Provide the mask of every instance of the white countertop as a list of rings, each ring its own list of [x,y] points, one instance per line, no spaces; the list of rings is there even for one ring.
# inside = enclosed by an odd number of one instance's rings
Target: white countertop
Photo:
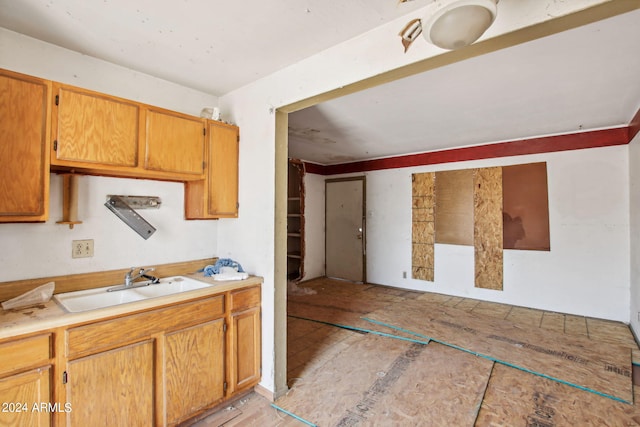
[[[245,280],[231,281],[215,281],[209,277],[205,277],[202,273],[184,274],[184,276],[209,283],[214,286],[170,295],[117,305],[99,309],[75,313],[69,313],[52,299],[48,303],[16,310],[0,310],[0,339],[22,335],[73,324],[82,323],[120,315],[124,315],[152,308],[175,304],[179,302],[201,297],[217,294],[262,283],[262,278],[258,276],[251,276]]]

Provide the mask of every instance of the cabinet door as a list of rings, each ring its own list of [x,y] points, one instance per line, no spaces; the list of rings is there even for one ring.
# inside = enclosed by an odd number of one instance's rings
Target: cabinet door
[[[49,183],[49,161],[48,157],[49,111],[51,88],[50,82],[0,70],[0,184],[0,222],[45,221],[48,215]]]
[[[234,392],[250,387],[258,383],[260,379],[260,353],[261,349],[260,336],[260,309],[256,307],[248,310],[232,314],[232,321],[233,363],[231,371],[231,390]]]
[[[238,216],[238,173],[239,151],[239,131],[237,127],[211,121],[209,127],[209,148],[208,189],[208,215],[219,218]]]
[[[154,424],[154,340],[149,340],[75,360],[68,363],[67,401],[71,404],[72,410],[67,413],[67,424],[73,426],[96,426],[100,425],[117,426],[141,426]]]
[[[149,109],[146,113],[146,147],[145,168],[149,170],[195,175],[204,175],[205,146],[204,120],[194,117],[185,116],[178,113]]]
[[[57,165],[71,165],[75,162],[87,163],[91,165],[100,165],[133,167],[137,165],[139,108],[137,104],[126,100],[72,87],[56,86],[57,106],[54,110],[53,134],[55,141],[51,163]]]
[[[167,334],[165,340],[165,395],[167,423],[171,425],[178,423],[221,401],[224,396],[224,319],[219,319],[204,324]]]
[[[41,404],[47,405],[51,402],[50,383],[50,367],[47,367],[0,379],[0,402],[3,406],[0,410],[0,426],[27,426],[42,427],[51,425],[51,412],[46,409],[40,412]]]
[[[205,179],[197,181],[192,181],[185,183],[185,219],[214,219],[238,216],[238,167],[239,131],[238,127],[215,121],[208,121],[208,134],[207,153],[208,165]]]

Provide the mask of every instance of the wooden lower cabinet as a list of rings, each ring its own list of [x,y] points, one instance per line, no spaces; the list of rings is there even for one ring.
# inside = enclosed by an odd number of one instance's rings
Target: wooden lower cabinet
[[[260,286],[251,286],[244,290],[233,291],[111,319],[67,327],[64,333],[64,342],[56,345],[64,355],[64,382],[59,396],[70,404],[72,410],[59,416],[59,423],[69,426],[171,426],[180,424],[231,398],[235,393],[245,391],[260,381]]]
[[[231,308],[231,325],[229,337],[230,343],[229,366],[230,392],[235,393],[243,391],[257,384],[261,376],[261,290],[259,286],[231,291],[229,299]]]
[[[0,344],[0,406],[0,426],[51,426],[52,414],[56,409],[49,406],[53,397],[51,382],[52,362],[51,340],[52,335],[48,333],[43,333],[39,335],[8,340],[3,340]]]
[[[211,322],[167,334],[164,345],[165,387],[166,416],[168,425],[173,425],[186,419],[201,410],[212,406],[220,402],[224,397],[225,366],[224,353],[224,319],[218,319]]]
[[[51,413],[49,406],[43,407],[51,402],[50,379],[50,368],[47,366],[0,379],[0,422],[0,426],[24,426],[43,427],[51,425]]]
[[[0,405],[0,426],[47,426],[52,425],[81,426],[171,426],[180,424],[255,386],[260,380],[261,331],[260,322],[261,285],[251,285],[246,287],[121,316],[64,326],[34,334],[0,340]]]
[[[154,391],[155,385],[154,340],[147,340],[89,356],[69,362],[67,368],[68,380],[66,390],[67,400],[71,405],[71,410],[67,415],[67,425],[78,426],[135,426],[154,425]]]
[[[253,308],[242,312],[232,314],[233,332],[233,362],[234,367],[231,388],[235,392],[240,391],[255,385],[260,379],[260,353],[261,349],[260,342],[260,308]]]

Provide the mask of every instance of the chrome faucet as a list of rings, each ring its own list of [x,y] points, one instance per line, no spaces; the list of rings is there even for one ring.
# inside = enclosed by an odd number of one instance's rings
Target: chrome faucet
[[[122,290],[139,287],[146,286],[150,284],[154,284],[159,283],[159,278],[148,274],[149,272],[154,271],[154,268],[145,269],[141,268],[138,273],[134,274],[135,268],[132,267],[129,272],[126,273],[124,279],[124,284],[106,289],[109,292]],[[149,281],[145,282],[140,282],[134,283],[136,279],[140,278],[143,277]]]
[[[154,268],[145,269],[141,268],[137,274],[132,275],[135,269],[132,267],[130,271],[126,274],[124,280],[124,284],[125,288],[133,287],[133,282],[140,277],[144,277],[150,279],[153,283],[157,278],[147,275],[148,272],[154,271]]]

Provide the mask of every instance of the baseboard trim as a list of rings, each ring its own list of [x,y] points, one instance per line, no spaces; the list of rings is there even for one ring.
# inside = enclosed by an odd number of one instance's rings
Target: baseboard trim
[[[286,394],[289,390],[287,386],[279,392],[273,392],[262,386],[259,384],[254,387],[254,391],[258,394],[270,401],[275,402],[279,398]]]

